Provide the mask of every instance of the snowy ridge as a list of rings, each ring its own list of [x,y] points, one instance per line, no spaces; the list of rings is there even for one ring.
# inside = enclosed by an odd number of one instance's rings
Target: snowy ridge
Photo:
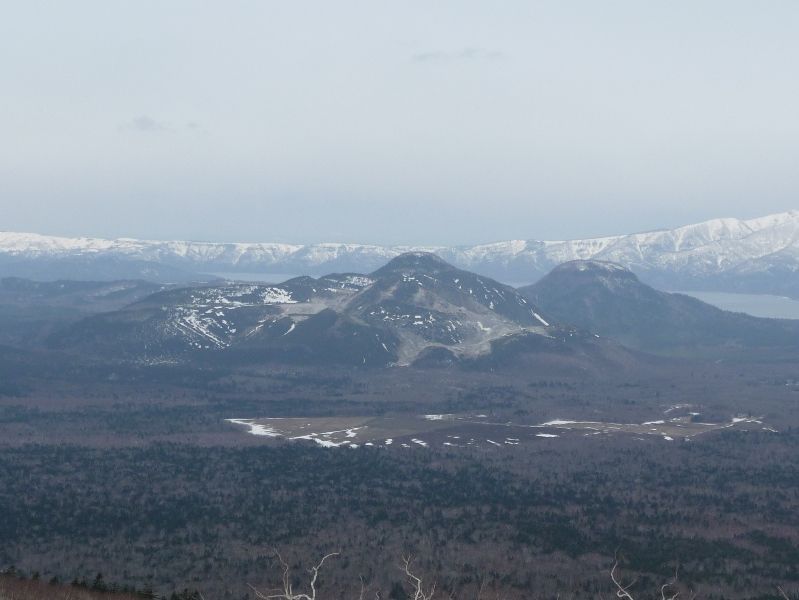
[[[596,259],[618,263],[643,275],[652,273],[660,277],[677,276],[684,279],[729,274],[754,274],[772,269],[799,274],[799,211],[795,210],[748,220],[722,218],[674,229],[579,240],[543,241],[517,240],[463,247],[444,247],[386,246],[334,243],[299,245],[272,243],[225,243],[58,237],[0,231],[0,259],[17,260],[109,258],[144,261],[200,272],[226,271],[287,272],[319,274],[333,270],[367,272],[403,253],[411,251],[433,252],[457,266],[502,279],[531,282],[556,265],[567,261]]]

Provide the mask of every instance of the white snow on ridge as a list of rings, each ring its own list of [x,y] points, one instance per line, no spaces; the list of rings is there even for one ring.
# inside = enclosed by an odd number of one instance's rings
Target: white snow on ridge
[[[276,287],[270,287],[263,290],[262,299],[264,304],[289,304],[296,303],[298,302],[291,297],[291,292],[285,289]]]
[[[406,251],[432,251],[446,260],[464,268],[484,271],[513,267],[539,273],[566,261],[596,259],[647,270],[666,270],[692,275],[733,271],[743,273],[762,269],[762,263],[794,265],[799,272],[799,211],[794,210],[753,219],[717,219],[673,229],[579,240],[543,241],[517,240],[463,247],[382,246],[338,243],[295,245],[275,243],[223,243],[180,241],[158,241],[129,239],[73,238],[0,231],[0,254],[25,258],[105,256],[155,262],[183,268],[229,270],[238,268],[253,271],[268,269],[296,272],[300,269],[317,270],[341,260],[365,272]],[[357,286],[366,283],[353,281],[351,285]]]
[[[549,322],[542,318],[539,314],[534,311],[532,311],[533,316],[540,322],[545,326],[549,327]]]
[[[374,280],[369,277],[357,275],[348,275],[343,279],[343,284],[358,288],[365,288],[374,283]]]

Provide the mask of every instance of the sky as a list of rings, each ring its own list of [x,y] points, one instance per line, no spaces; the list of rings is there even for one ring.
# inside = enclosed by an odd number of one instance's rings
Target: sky
[[[615,1],[325,1],[73,0],[66,2],[3,2],[0,21],[0,230],[76,236],[309,243],[335,241],[389,244],[468,244],[510,239],[568,239],[670,227],[722,216],[750,217],[799,208],[799,1],[704,0],[667,2]]]

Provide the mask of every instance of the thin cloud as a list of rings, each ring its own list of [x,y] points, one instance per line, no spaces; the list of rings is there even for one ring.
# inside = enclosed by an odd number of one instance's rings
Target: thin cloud
[[[493,61],[502,60],[506,58],[505,54],[499,51],[486,49],[477,47],[467,47],[457,51],[427,51],[415,54],[412,57],[413,62],[423,63],[438,62],[473,61]]]
[[[159,121],[147,115],[140,115],[135,117],[125,125],[125,129],[146,133],[154,133],[170,131],[171,127],[167,123]]]
[[[147,115],[139,115],[126,122],[120,126],[120,130],[139,132],[146,134],[164,133],[165,132],[172,133],[189,132],[204,133],[205,129],[202,123],[193,120],[187,121],[183,124],[175,125],[169,122],[159,120]]]

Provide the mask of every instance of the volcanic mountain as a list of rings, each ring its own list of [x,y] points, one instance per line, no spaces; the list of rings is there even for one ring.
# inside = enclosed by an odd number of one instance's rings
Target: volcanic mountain
[[[531,335],[551,338],[557,333],[533,303],[514,289],[485,277],[456,268],[431,253],[415,252],[402,254],[369,275],[333,274],[318,278],[299,277],[274,286],[234,283],[161,291],[119,310],[89,317],[56,335],[51,340],[55,347],[146,362],[170,362],[207,356],[216,361],[254,362],[275,361],[309,364],[404,365],[438,354],[456,360],[488,354],[496,340],[518,335]]]
[[[618,264],[594,260],[578,260],[559,265],[537,283],[518,290],[557,321],[567,323],[614,339],[629,347],[649,352],[662,353],[709,350],[713,351],[760,348],[799,349],[799,321],[758,318],[738,313],[727,312],[685,295],[659,291],[641,282],[636,275]]]

